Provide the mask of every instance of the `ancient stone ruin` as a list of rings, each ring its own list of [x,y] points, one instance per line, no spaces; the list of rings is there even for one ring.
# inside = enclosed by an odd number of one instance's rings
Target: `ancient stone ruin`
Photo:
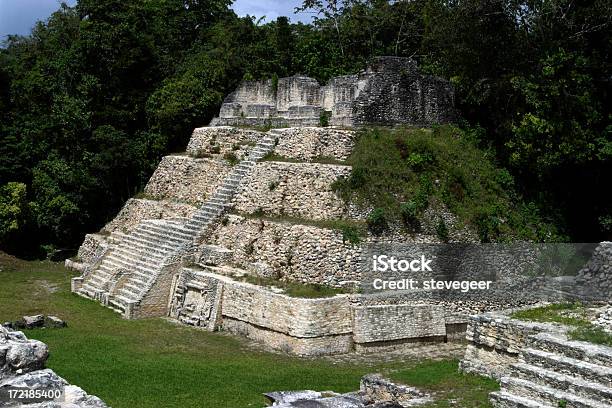
[[[534,303],[534,292],[555,299],[566,297],[567,288],[591,275],[609,272],[596,258],[607,253],[603,248],[580,276],[549,281],[541,278],[527,281],[521,278],[531,266],[532,249],[494,247],[470,249],[464,245],[478,241],[475,234],[444,207],[432,206],[426,210],[421,231],[417,235],[394,227],[381,236],[369,233],[358,243],[347,242],[341,230],[329,226],[332,221],[343,220],[363,223],[370,211],[348,205],[332,189],[333,182],[350,174],[352,168],[345,162],[355,144],[355,130],[314,127],[275,128],[267,132],[228,126],[213,126],[195,129],[185,152],[164,157],[139,198],[130,198],[118,215],[99,232],[87,235],[76,258],[65,263],[83,273],[71,282],[74,293],[96,300],[127,318],[169,316],[184,324],[243,335],[277,349],[301,355],[314,355],[399,349],[423,342],[440,342],[463,337],[471,314]],[[498,283],[497,291],[440,295],[432,291],[357,293],[354,289],[372,277],[366,272],[373,249],[431,256],[437,268],[450,264],[451,270],[421,273],[418,278],[438,278],[441,273],[459,280],[476,280],[479,274],[489,276]],[[352,104],[382,116],[343,116],[352,123],[377,122],[376,117],[395,124],[395,115],[404,114],[397,122],[440,121],[451,116],[451,107],[423,91],[424,78],[409,70],[422,100],[401,87],[403,96],[367,105],[365,89],[392,87],[395,80],[384,81],[415,65],[408,60],[382,59],[357,77],[366,82]],[[316,284],[343,289],[343,294],[312,299],[295,297],[274,286],[274,282]],[[413,118],[411,110],[398,110],[397,98],[421,106],[437,106],[426,115]],[[459,246],[436,246],[441,242],[435,231],[439,218],[448,226],[450,242],[463,243]],[[321,98],[325,93],[312,87],[311,97]],[[268,113],[254,112],[255,118],[268,118]],[[226,105],[220,117],[229,118]],[[231,99],[242,95],[240,89]],[[481,263],[490,269],[480,270]]]
[[[396,124],[427,125],[451,122],[454,118],[454,92],[449,82],[441,78],[421,74],[415,61],[406,58],[390,57],[380,57],[373,60],[365,70],[357,74],[337,77],[322,86],[315,79],[298,75],[280,79],[276,82],[271,79],[260,81],[245,81],[224,100],[218,117],[213,120],[212,125],[318,126],[324,121],[335,126],[351,127],[369,124],[392,125]]]
[[[496,408],[515,407],[612,407],[612,348],[568,339],[566,326],[544,323],[526,322],[509,318],[508,313],[494,312],[472,317],[468,325],[467,338],[469,342],[464,359],[460,362],[460,368],[464,371],[488,376],[501,380],[501,390],[491,394],[491,401]]]

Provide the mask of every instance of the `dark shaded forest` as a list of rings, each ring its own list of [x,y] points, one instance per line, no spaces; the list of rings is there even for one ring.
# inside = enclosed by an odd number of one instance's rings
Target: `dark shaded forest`
[[[560,0],[421,0],[405,1],[365,0],[304,1],[302,9],[317,14],[312,24],[292,24],[285,16],[267,24],[254,18],[235,16],[229,0],[79,0],[75,7],[62,6],[47,21],[38,23],[29,36],[10,36],[0,51],[0,248],[21,255],[40,256],[55,248],[76,248],[86,232],[96,231],[113,216],[128,198],[141,190],[163,154],[183,150],[194,127],[206,125],[217,111],[224,97],[242,80],[305,74],[324,82],[335,75],[358,72],[372,56],[391,55],[415,58],[424,72],[448,78],[455,86],[460,125],[469,141],[490,152],[497,166],[507,169],[506,185],[517,190],[529,211],[557,227],[559,234],[545,239],[591,242],[612,238],[612,127],[610,119],[612,4],[607,0],[582,1]],[[488,217],[502,217],[501,210],[491,208]]]

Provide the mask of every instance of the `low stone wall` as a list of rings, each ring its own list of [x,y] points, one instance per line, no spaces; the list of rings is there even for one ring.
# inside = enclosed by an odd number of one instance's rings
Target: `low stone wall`
[[[446,323],[444,310],[439,306],[423,304],[383,305],[359,306],[359,295],[337,295],[333,297],[311,299],[291,297],[281,293],[277,293],[268,288],[238,281],[218,273],[227,273],[226,269],[208,267],[204,269],[183,268],[174,279],[169,315],[182,323],[212,330],[220,329],[261,342],[272,348],[299,355],[341,354],[352,351],[363,352],[383,352],[400,347],[413,347],[415,343],[446,341]]]
[[[467,327],[466,338],[469,343],[463,360],[460,361],[460,368],[463,372],[474,373],[498,379],[509,374],[511,364],[518,363],[520,351],[526,346],[529,336],[544,332],[559,332],[563,330],[558,326],[544,323],[528,322],[509,318],[506,314],[493,312],[480,315],[471,316]]]
[[[439,306],[426,304],[397,304],[395,305],[379,305],[355,307],[353,327],[354,339],[357,349],[365,349],[379,346],[383,343],[394,342],[397,347],[403,342],[424,341],[444,341],[446,334],[445,314],[443,308]]]
[[[309,127],[301,127],[297,128],[277,129],[276,132],[279,136],[279,141],[275,149],[275,153],[281,156],[303,161],[311,161],[318,158],[331,158],[339,160],[346,160],[354,147],[356,132],[331,128]]]
[[[348,296],[342,295],[330,298],[314,299],[292,298],[249,283],[239,282],[220,275],[184,268],[176,278],[170,308],[170,316],[186,324],[204,327],[210,330],[218,328],[262,342],[273,348],[301,355],[335,354],[349,352],[351,345],[351,310]]]
[[[315,163],[259,162],[253,172],[242,180],[238,193],[234,199],[234,207],[238,212],[250,214],[260,211],[272,215],[282,215],[313,220],[337,219],[345,216],[350,212],[344,202],[331,189],[332,183],[342,176],[347,176],[352,169],[348,166],[330,165]]]
[[[138,225],[142,221],[146,219],[165,219],[179,217],[189,217],[198,209],[194,206],[189,204],[176,202],[165,200],[156,200],[132,198],[128,200],[119,213],[114,219],[105,225],[103,231],[113,232],[114,231],[128,232]]]
[[[226,161],[207,159],[197,159],[187,156],[166,156],[162,160],[144,189],[145,194],[157,199],[172,199],[200,206],[223,180],[231,170],[231,166]]]
[[[0,325],[0,390],[5,388],[22,387],[30,390],[51,391],[63,391],[63,396],[57,400],[40,403],[19,403],[15,400],[13,404],[8,402],[8,406],[33,407],[64,407],[76,408],[80,407],[95,408],[107,408],[106,404],[97,397],[88,394],[80,388],[70,384],[51,370],[44,368],[49,354],[47,345],[39,341],[27,339],[22,332],[9,330]],[[3,400],[0,405],[8,401]]]

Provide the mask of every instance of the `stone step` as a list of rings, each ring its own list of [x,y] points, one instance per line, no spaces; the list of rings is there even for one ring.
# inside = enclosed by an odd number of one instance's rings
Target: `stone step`
[[[166,237],[166,240],[161,234],[145,233],[135,231],[123,241],[121,247],[127,248],[134,247],[137,249],[150,250],[154,249],[160,252],[166,253],[171,253],[186,241],[170,237]]]
[[[129,264],[124,261],[120,259],[106,259],[104,262],[110,267],[115,269],[120,268],[126,269],[132,273],[135,271],[137,271],[146,276],[150,274],[156,274],[158,269],[157,264],[154,269],[153,265],[140,263],[134,264]]]
[[[97,276],[90,275],[85,281],[83,285],[83,286],[88,285],[100,289],[104,286],[107,281],[108,283],[108,279],[104,279]]]
[[[141,299],[143,291],[141,290],[134,290],[130,287],[124,285],[116,291],[116,295],[114,296],[119,296],[130,299],[134,301]]]
[[[107,258],[113,259],[120,260],[131,267],[133,267],[139,264],[143,264],[148,265],[152,267],[156,267],[166,259],[169,255],[160,256],[159,254],[154,255],[153,253],[149,252],[136,252],[132,251],[122,248],[117,248],[109,254]]]
[[[489,394],[491,404],[496,408],[556,408],[559,406],[554,406],[533,401],[530,399],[514,395],[509,393],[505,391],[496,391]]]
[[[524,363],[518,363],[511,366],[511,376],[522,379],[553,388],[557,390],[597,401],[612,406],[612,388],[603,385],[598,383],[586,381],[580,378],[570,375],[559,373],[539,367]]]
[[[145,246],[145,243],[134,241],[129,242],[130,245],[118,246],[113,249],[113,253],[118,253],[126,257],[131,257],[135,259],[139,259],[141,258],[148,259],[152,259],[158,261],[165,259],[172,251],[168,250],[156,245],[154,247],[153,245]]]
[[[81,288],[81,293],[82,293],[91,298],[95,298],[97,292],[103,292],[102,289],[93,286],[88,284],[84,284]]]
[[[139,285],[135,284],[133,279],[130,278],[122,287],[127,289],[132,292],[138,294],[142,293],[145,287],[144,285]]]
[[[159,241],[155,240],[149,236],[144,236],[137,234],[139,235],[132,235],[124,241],[126,246],[133,247],[137,249],[144,249],[154,251],[165,256],[167,256],[172,253],[179,248],[179,244],[173,245],[164,242],[160,240]]]
[[[558,407],[564,403],[567,408],[611,408],[608,404],[603,403],[562,391],[540,384],[535,383],[527,380],[511,377],[502,377],[501,382],[502,390],[512,394],[533,400],[533,401]]]
[[[527,347],[541,350],[563,355],[575,359],[607,367],[612,367],[612,348],[587,342],[567,340],[552,334],[544,332],[529,337],[527,341]]]
[[[189,237],[182,229],[183,225],[169,225],[147,224],[135,231],[145,234],[150,234],[162,237],[169,237],[176,241],[180,241],[182,240],[189,239]]]
[[[521,353],[521,357],[526,363],[564,374],[572,375],[583,379],[584,380],[599,383],[607,387],[612,387],[612,368],[586,362],[569,357],[545,351],[532,349],[523,349]]]

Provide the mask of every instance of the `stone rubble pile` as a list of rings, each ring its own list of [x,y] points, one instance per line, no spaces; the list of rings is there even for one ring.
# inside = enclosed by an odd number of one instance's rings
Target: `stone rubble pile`
[[[378,374],[370,374],[362,377],[359,391],[340,394],[331,391],[319,392],[310,390],[298,391],[288,391],[272,392],[264,395],[272,402],[272,407],[283,408],[382,408],[403,408],[420,406],[432,402],[432,398],[427,394],[415,388],[394,383]]]
[[[3,323],[3,326],[10,329],[25,329],[48,328],[63,328],[67,326],[65,321],[56,316],[50,315],[33,315],[31,316],[24,316],[20,319],[13,322],[7,322]]]
[[[608,306],[605,310],[600,313],[596,320],[593,321],[593,324],[601,328],[608,333],[612,333],[612,306]]]
[[[106,404],[96,396],[89,395],[78,386],[71,385],[65,380],[57,375],[53,370],[45,369],[45,363],[48,357],[48,346],[40,341],[27,339],[23,332],[11,330],[0,325],[0,395],[6,394],[8,389],[15,387],[24,388],[31,390],[63,390],[63,397],[58,400],[51,400],[42,402],[26,403],[18,403],[18,401],[9,401],[5,398],[0,399],[0,406],[12,407],[45,408],[107,408]]]

